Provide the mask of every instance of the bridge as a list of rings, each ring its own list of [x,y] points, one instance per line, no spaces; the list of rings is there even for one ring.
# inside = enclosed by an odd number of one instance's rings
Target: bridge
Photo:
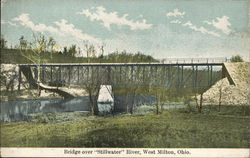
[[[19,89],[22,82],[23,84],[22,74],[26,70],[25,76],[28,81],[51,86],[71,86],[92,85],[96,84],[100,85],[125,86],[127,87],[132,86],[150,86],[172,88],[207,88],[223,77],[223,63],[227,62],[226,58],[204,58],[182,59],[180,58],[175,60],[161,60],[160,62],[148,63],[84,63],[74,64],[70,63],[58,64],[19,64],[20,69],[19,74]]]

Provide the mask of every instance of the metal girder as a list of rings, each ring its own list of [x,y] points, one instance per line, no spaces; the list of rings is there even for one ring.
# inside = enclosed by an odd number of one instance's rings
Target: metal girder
[[[96,63],[92,64],[21,64],[18,66],[27,66],[31,68],[35,78],[38,76],[38,69],[40,69],[41,82],[45,83],[58,82],[63,82],[67,83],[67,86],[74,85],[78,86],[80,85],[87,84],[90,82],[98,82],[101,84],[108,84],[116,86],[155,86],[173,88],[184,88],[191,87],[195,88],[202,87],[208,87],[212,85],[215,80],[222,77],[213,67],[222,67],[222,63],[192,63],[194,64],[186,63],[180,64],[144,63]],[[21,74],[19,74],[19,82],[22,82],[21,78]],[[208,67],[205,69],[199,69],[203,67]]]

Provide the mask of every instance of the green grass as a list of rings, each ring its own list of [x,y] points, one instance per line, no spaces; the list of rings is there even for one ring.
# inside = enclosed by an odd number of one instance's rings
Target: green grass
[[[165,111],[161,115],[156,115],[152,113],[142,116],[128,116],[106,117],[97,117],[75,122],[53,123],[1,123],[1,146],[4,147],[138,147],[145,147],[186,148],[198,147],[215,148],[249,148],[250,132],[249,134],[250,124],[249,107],[239,107],[223,106],[219,113],[214,107],[205,106],[202,114],[195,112],[188,112],[188,109],[184,109]],[[234,114],[232,109],[238,111]]]

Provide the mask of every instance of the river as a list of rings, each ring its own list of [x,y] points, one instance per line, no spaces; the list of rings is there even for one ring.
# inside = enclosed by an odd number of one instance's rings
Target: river
[[[90,107],[88,95],[83,97],[79,97],[70,99],[55,98],[51,99],[41,99],[29,100],[9,101],[5,101],[1,102],[1,109],[0,122],[18,122],[23,121],[27,122],[30,121],[30,115],[40,113],[54,113],[71,112],[86,111],[90,111]],[[128,96],[119,95],[115,95],[114,112],[117,113],[125,112],[131,108],[132,108],[133,99],[134,99],[134,106],[135,110],[139,113],[145,113],[149,111],[153,111],[155,108],[154,104],[156,103],[156,97],[152,95],[137,95],[133,98],[132,94]],[[171,103],[173,104],[167,106],[167,110],[168,109],[179,107],[183,107],[183,105],[179,103],[175,104]],[[100,112],[105,111],[106,110],[102,107]]]

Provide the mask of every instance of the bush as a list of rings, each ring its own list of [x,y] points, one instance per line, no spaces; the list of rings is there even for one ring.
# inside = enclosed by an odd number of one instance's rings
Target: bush
[[[232,62],[243,62],[243,60],[241,56],[239,55],[235,55],[237,56],[232,56],[230,60]]]

